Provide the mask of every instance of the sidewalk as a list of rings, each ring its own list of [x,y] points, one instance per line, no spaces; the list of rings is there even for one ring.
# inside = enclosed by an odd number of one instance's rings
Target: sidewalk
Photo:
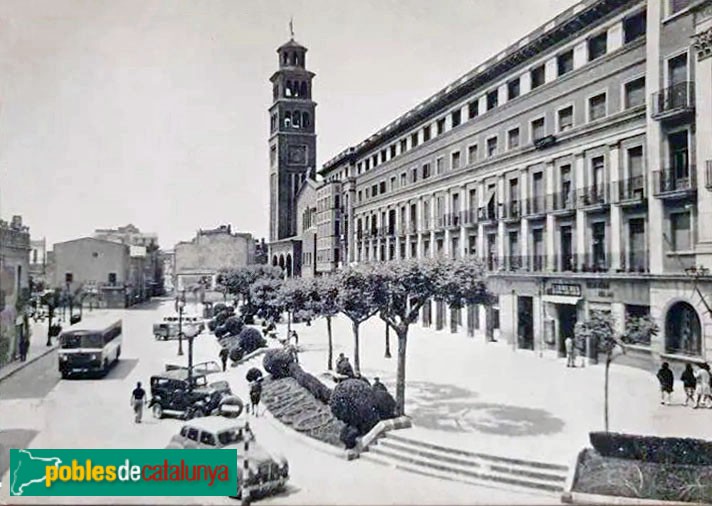
[[[603,418],[604,366],[600,365],[570,369],[565,367],[565,361],[523,350],[514,350],[505,343],[490,343],[414,325],[409,332],[406,369],[406,414],[413,419],[413,427],[398,432],[402,436],[444,446],[489,454],[569,465],[579,450],[589,445],[587,433],[604,429]],[[613,363],[610,377],[610,431],[653,435],[709,438],[712,409],[693,410],[682,406],[684,395],[679,379],[680,371],[674,370],[676,380],[672,406],[660,406],[658,381],[649,372]],[[361,326],[361,370],[367,378],[380,377],[391,393],[395,394],[397,339],[393,331],[390,335],[391,360],[384,358],[385,342],[385,326],[377,317]],[[305,369],[318,376],[326,370],[327,338],[325,321],[317,320],[310,327],[300,324],[295,326],[300,338],[300,361]],[[349,323],[341,317],[333,322],[334,358],[342,351],[353,362],[353,339]],[[278,331],[286,334],[286,326],[279,326]]]

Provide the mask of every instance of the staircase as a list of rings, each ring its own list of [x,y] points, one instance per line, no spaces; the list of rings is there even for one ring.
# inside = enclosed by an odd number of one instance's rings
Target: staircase
[[[568,468],[562,465],[508,458],[472,452],[435,445],[388,433],[370,446],[367,452],[361,454],[361,458],[414,473],[477,485],[489,485],[523,490],[545,494],[561,494],[564,490]]]

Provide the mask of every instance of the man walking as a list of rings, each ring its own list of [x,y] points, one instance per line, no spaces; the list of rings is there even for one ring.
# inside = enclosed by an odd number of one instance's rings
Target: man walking
[[[673,389],[674,377],[672,371],[671,371],[667,362],[663,362],[661,367],[657,373],[657,377],[660,383],[661,395],[661,405],[670,404],[671,400],[671,396]]]
[[[263,378],[259,377],[251,383],[250,388],[251,411],[255,416],[259,416],[258,409],[259,403],[261,398],[262,388],[262,379]]]
[[[135,423],[141,423],[143,411],[144,404],[146,403],[146,393],[142,386],[141,382],[137,382],[137,387],[133,390],[131,400],[131,404],[134,410],[135,416]]]
[[[694,372],[690,363],[687,363],[683,372],[681,376],[681,380],[683,383],[684,389],[686,396],[685,403],[686,407],[690,401],[694,406],[695,402],[694,396],[695,396],[696,381]]]
[[[222,363],[222,371],[225,372],[226,370],[226,366],[229,355],[229,351],[227,347],[223,347],[219,353],[220,359]]]
[[[27,358],[27,356],[29,345],[29,341],[25,335],[21,339],[19,346],[20,350],[20,361],[25,362]]]
[[[574,344],[573,340],[570,336],[565,339],[565,347],[567,359],[567,367],[575,367]]]

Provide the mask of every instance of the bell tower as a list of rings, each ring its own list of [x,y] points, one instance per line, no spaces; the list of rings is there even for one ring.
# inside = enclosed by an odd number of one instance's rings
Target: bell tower
[[[296,194],[307,177],[315,178],[316,154],[315,113],[316,104],[312,99],[312,82],[315,74],[306,69],[306,48],[294,40],[292,32],[292,38],[277,49],[279,61],[279,69],[270,77],[273,93],[273,101],[269,110],[270,120],[269,154],[270,222],[270,242],[296,236]]]

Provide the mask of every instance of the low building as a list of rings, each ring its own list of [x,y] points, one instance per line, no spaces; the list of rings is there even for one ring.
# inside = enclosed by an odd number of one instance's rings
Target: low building
[[[18,312],[16,307],[21,299],[29,296],[29,266],[30,236],[28,227],[23,226],[21,216],[14,216],[10,223],[0,220],[0,366],[16,355],[23,327],[21,318],[18,322]]]
[[[89,291],[95,291],[99,293],[98,302],[100,307],[113,308],[124,308],[130,306],[133,302],[135,289],[132,282],[131,273],[131,251],[128,245],[116,242],[98,239],[91,237],[86,237],[54,244],[53,248],[54,258],[54,270],[52,286],[67,289],[73,292],[80,288]]]
[[[233,233],[230,225],[224,225],[215,229],[205,230],[199,230],[192,240],[176,244],[174,251],[174,287],[178,290],[188,290],[201,283],[208,291],[215,287],[217,274],[224,269],[232,269],[254,264],[255,258],[255,243],[251,234],[247,233]]]

